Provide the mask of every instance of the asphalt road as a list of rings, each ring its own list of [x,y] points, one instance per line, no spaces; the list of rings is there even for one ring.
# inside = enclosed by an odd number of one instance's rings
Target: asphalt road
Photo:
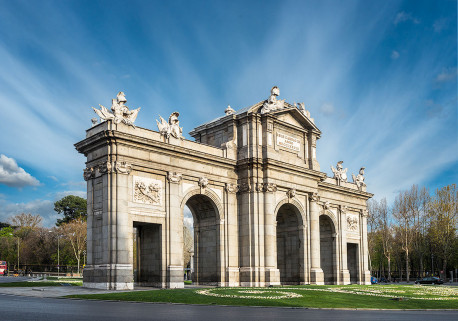
[[[317,310],[313,309],[236,307],[187,305],[175,304],[159,304],[81,300],[42,298],[18,296],[0,294],[0,320],[44,320],[48,321],[61,320],[67,321],[74,320],[88,321],[93,320],[161,320],[165,321],[170,320],[261,320],[265,321],[274,320],[413,320],[417,321],[422,320],[458,320],[458,311],[365,311],[343,310]]]

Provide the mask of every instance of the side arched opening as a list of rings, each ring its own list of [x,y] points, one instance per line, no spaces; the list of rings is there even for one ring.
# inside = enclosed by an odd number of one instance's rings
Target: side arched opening
[[[277,267],[280,272],[280,282],[283,284],[300,284],[303,280],[302,273],[304,258],[303,225],[300,212],[293,204],[286,203],[281,206],[278,211],[276,216],[277,220],[276,234],[277,238]]]
[[[324,284],[336,284],[337,280],[336,243],[336,235],[334,223],[330,217],[326,215],[321,215],[319,219],[320,233],[320,253],[321,267],[323,271],[324,275]]]
[[[193,217],[194,250],[193,257],[193,267],[192,280],[194,284],[217,285],[221,281],[220,264],[220,233],[219,214],[218,209],[212,199],[205,195],[201,194],[197,194],[190,197],[185,204],[191,212]]]

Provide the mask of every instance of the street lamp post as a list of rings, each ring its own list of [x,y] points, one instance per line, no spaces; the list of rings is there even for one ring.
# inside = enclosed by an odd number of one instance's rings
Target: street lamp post
[[[17,246],[18,262],[18,271],[19,273],[20,256],[19,241],[19,237],[17,237]]]
[[[57,277],[59,281],[60,273],[60,243],[59,245],[60,241],[60,235],[57,236],[58,244],[58,267],[57,265],[58,273],[58,277]]]
[[[57,266],[58,274],[57,278],[59,279],[60,275],[60,239],[61,235],[59,234],[57,234],[58,246],[57,252],[58,256],[58,262]],[[52,233],[54,231],[49,230],[48,232]]]

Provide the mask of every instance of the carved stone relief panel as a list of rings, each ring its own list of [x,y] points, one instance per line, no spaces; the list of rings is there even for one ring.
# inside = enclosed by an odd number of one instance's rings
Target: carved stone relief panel
[[[347,214],[347,231],[350,232],[354,233],[358,233],[358,216],[349,214]]]
[[[134,176],[133,181],[133,188],[134,192],[133,197],[133,202],[146,204],[157,205],[162,205],[162,181],[149,178]]]

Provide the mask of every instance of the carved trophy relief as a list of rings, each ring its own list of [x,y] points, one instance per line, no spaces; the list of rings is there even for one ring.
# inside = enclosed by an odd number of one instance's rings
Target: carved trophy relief
[[[140,177],[134,177],[134,190],[133,201],[137,203],[149,204],[154,205],[161,205],[162,189],[162,182],[158,180],[151,179]]]
[[[357,232],[358,230],[358,217],[354,215],[348,215],[347,218],[347,230],[350,232]]]

